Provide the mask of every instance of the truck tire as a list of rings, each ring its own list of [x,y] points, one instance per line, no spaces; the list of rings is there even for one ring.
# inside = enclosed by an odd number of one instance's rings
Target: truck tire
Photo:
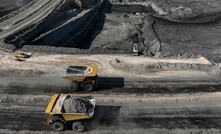
[[[82,90],[89,91],[93,91],[94,89],[94,87],[92,83],[88,82],[86,83],[84,83],[82,87],[84,89]]]
[[[72,82],[70,88],[72,91],[78,91],[79,89],[79,83],[77,82]]]
[[[53,121],[60,121],[60,117],[57,115],[53,116],[52,117]]]
[[[72,125],[72,129],[77,132],[83,132],[85,129],[84,125],[80,122],[74,122]]]
[[[66,128],[65,127],[64,123],[60,121],[57,121],[52,124],[52,128],[56,131],[62,131]]]

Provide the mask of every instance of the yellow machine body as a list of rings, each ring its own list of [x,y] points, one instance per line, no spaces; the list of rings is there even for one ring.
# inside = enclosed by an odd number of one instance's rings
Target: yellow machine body
[[[73,74],[75,73],[71,74],[67,74],[67,72],[65,78],[69,79],[69,80],[78,82],[82,82],[87,78],[92,77],[96,77],[97,75],[97,66],[84,66],[88,68],[86,69],[89,70],[84,72],[86,73],[82,74]]]
[[[73,96],[73,94],[54,94],[51,98],[51,99],[46,108],[45,113],[45,114],[49,116],[48,117],[47,124],[53,123],[55,121],[52,118],[52,116],[56,116],[54,115],[61,117],[63,117],[59,120],[65,123],[68,121],[74,121],[79,120],[88,119],[93,117],[94,111],[93,111],[90,113],[89,114],[85,113],[63,113],[62,110],[63,103],[67,96]],[[90,99],[90,101],[93,105],[95,108],[95,99]]]

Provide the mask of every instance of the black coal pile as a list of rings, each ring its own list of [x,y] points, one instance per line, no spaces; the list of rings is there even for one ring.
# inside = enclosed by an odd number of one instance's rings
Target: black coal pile
[[[108,1],[94,0],[91,1],[92,5],[88,10],[83,10],[77,6],[73,0],[65,0],[65,2],[60,5],[53,10],[47,17],[42,20],[23,29],[12,35],[8,36],[5,40],[6,43],[13,44],[19,49],[25,45],[43,45],[47,46],[66,47],[72,47],[77,48],[86,49],[90,48],[91,43],[93,39],[100,32],[93,32],[97,30],[97,25],[103,25],[105,14],[108,10]]]
[[[92,112],[93,110],[93,106],[89,100],[87,99],[89,98],[85,98],[79,97],[70,96],[66,99],[65,100],[63,104],[63,108],[65,113],[86,113],[88,114]]]

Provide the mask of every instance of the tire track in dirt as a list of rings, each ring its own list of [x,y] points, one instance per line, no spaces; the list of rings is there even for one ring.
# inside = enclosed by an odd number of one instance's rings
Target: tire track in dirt
[[[99,106],[94,110],[96,111],[93,119],[87,122],[87,127],[89,131],[96,129],[97,131],[104,129],[110,129],[113,127],[120,129],[130,129],[136,127],[136,128],[145,129],[155,128],[164,129],[175,129],[184,128],[188,129],[195,128],[201,129],[202,128],[209,128],[220,129],[219,122],[221,121],[221,117],[191,117],[187,116],[181,117],[141,117],[140,115],[126,116],[122,116],[120,111],[122,107],[116,106]],[[2,121],[0,124],[2,129],[6,129],[14,131],[28,130],[35,131],[45,131],[52,130],[50,127],[45,125],[46,117],[43,112],[43,107],[39,110],[31,111],[28,106],[20,109],[19,107],[15,108],[10,108],[10,111],[1,109],[0,111],[1,113],[0,117]],[[125,111],[131,109],[125,109]]]

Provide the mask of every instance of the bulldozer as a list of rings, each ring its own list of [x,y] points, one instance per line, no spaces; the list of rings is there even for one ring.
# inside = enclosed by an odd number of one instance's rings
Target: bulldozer
[[[26,58],[30,58],[32,55],[32,53],[30,53],[22,51],[15,51],[14,56],[16,57],[16,61],[25,61]]]
[[[78,98],[82,98],[88,102],[92,106],[89,113],[72,113],[64,111],[64,104],[65,100],[69,98],[71,96],[76,96],[72,94],[54,94],[51,98],[51,99],[46,108],[45,113],[48,117],[47,122],[46,120],[46,125],[51,125],[54,130],[57,131],[61,131],[65,130],[68,126],[69,125],[71,125],[73,130],[77,132],[83,132],[85,129],[87,120],[91,118],[93,118],[94,114],[95,103],[95,99],[93,97],[89,96],[84,97],[80,97]],[[75,106],[76,105],[70,105],[73,107],[79,107],[79,105]]]
[[[96,88],[97,82],[97,66],[69,66],[67,70],[66,71],[65,77],[62,78],[69,79],[71,82],[70,90],[71,88],[74,91],[78,91],[76,90],[82,89],[86,91],[92,91]]]

